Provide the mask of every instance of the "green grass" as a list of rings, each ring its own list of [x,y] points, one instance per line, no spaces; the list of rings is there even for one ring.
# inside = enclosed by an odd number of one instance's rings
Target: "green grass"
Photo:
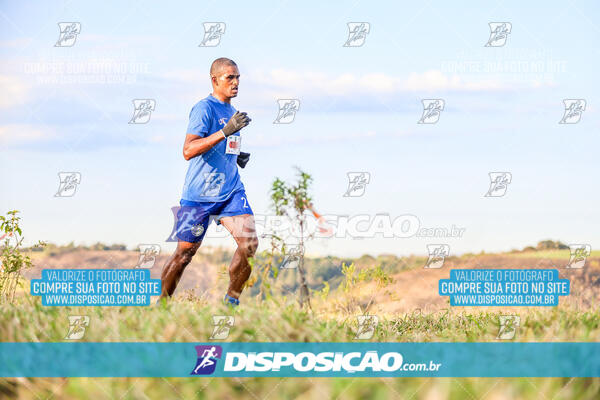
[[[97,342],[139,341],[174,342],[209,342],[213,330],[212,315],[235,315],[235,323],[226,341],[245,342],[352,342],[357,326],[356,316],[361,308],[369,307],[372,292],[365,293],[353,284],[347,293],[333,285],[326,301],[323,292],[314,292],[312,300],[313,311],[299,310],[294,297],[283,298],[277,295],[277,301],[259,302],[245,293],[242,306],[234,310],[196,298],[187,293],[164,306],[138,307],[42,307],[39,298],[32,298],[25,287],[14,304],[0,304],[0,341],[17,341],[63,342],[68,330],[68,315],[89,315],[90,324],[82,341]],[[232,399],[236,398],[265,399],[464,399],[470,400],[507,399],[600,399],[600,378],[288,378],[40,378],[0,379],[0,398],[47,399]],[[562,302],[560,307],[509,308],[488,308],[484,309],[452,307],[438,312],[378,315],[379,325],[371,341],[392,342],[497,342],[499,315],[518,314],[522,319],[514,341],[530,342],[571,341],[600,341],[600,308],[594,302],[593,309],[575,309]],[[425,259],[398,260],[393,257],[373,259],[362,256],[359,266],[382,265],[387,273],[421,267]],[[344,282],[338,268],[345,260],[314,260],[312,271],[320,280]],[[505,254],[511,257],[543,258],[568,260],[570,252],[562,250]],[[226,284],[224,275],[216,284],[217,292],[222,293]],[[394,286],[384,286],[376,290],[393,290]],[[597,267],[597,259],[589,262]],[[597,297],[592,290],[590,300]]]
[[[414,378],[339,378],[333,379],[315,378],[189,378],[95,378],[43,379],[23,380],[17,384],[15,380],[0,380],[0,396],[12,393],[12,397],[22,399],[200,399],[217,399],[294,399],[301,400],[316,399],[320,400],[333,399],[428,399],[476,400],[483,399],[545,399],[562,400],[583,399],[596,400],[600,391],[600,380],[595,378]]]
[[[313,299],[313,312],[299,309],[294,303],[286,305],[274,301],[258,302],[251,298],[246,299],[242,307],[231,309],[222,305],[214,305],[199,301],[176,300],[161,306],[137,307],[43,307],[39,299],[20,297],[16,304],[0,306],[0,319],[6,322],[0,325],[0,341],[28,342],[33,341],[47,342],[63,340],[68,331],[68,315],[88,315],[91,321],[83,341],[168,341],[191,342],[208,341],[213,330],[212,315],[235,315],[235,324],[227,341],[246,341],[267,342],[276,341],[337,342],[352,341],[357,330],[356,314],[331,314],[326,303],[318,299]],[[427,314],[418,312],[392,316],[379,316],[379,325],[373,340],[385,342],[428,342],[432,341],[467,342],[495,341],[498,330],[498,316],[513,313],[521,315],[521,325],[517,341],[600,341],[600,312],[596,311],[576,311],[558,307],[540,308],[516,312],[508,308],[503,311],[470,313],[454,309]]]
[[[313,378],[188,378],[92,378],[47,379],[0,379],[0,398],[16,396],[26,399],[49,398],[68,399],[91,398],[98,399],[189,398],[212,399],[249,398],[330,399],[443,398],[458,399],[503,398],[594,399],[600,392],[600,379],[528,378],[462,378],[458,379],[440,378],[341,378],[337,379]],[[68,331],[68,315],[89,315],[91,320],[83,341],[124,341],[207,342],[212,332],[212,315],[235,313],[235,324],[227,341],[249,341],[268,342],[287,341],[332,342],[353,340],[356,327],[355,315],[330,312],[329,304],[317,298],[313,300],[314,312],[300,310],[292,303],[287,305],[273,302],[257,303],[248,297],[242,307],[233,310],[193,299],[181,299],[162,306],[142,307],[43,307],[38,299],[22,295],[14,305],[0,305],[0,341],[62,341]],[[498,331],[498,316],[501,312],[463,312],[453,309],[431,314],[416,313],[382,317],[373,341],[412,342],[495,342]],[[518,312],[522,322],[514,341],[600,341],[600,314],[598,310],[581,312],[559,307]]]

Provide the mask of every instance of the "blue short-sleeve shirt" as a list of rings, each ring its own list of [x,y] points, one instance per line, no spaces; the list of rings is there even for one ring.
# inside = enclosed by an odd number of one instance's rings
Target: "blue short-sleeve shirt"
[[[234,192],[244,189],[238,170],[236,154],[226,154],[227,141],[223,140],[206,152],[189,160],[189,165],[186,176],[182,196],[183,200],[198,202],[219,202],[227,200]],[[206,137],[222,129],[236,111],[231,104],[223,102],[210,95],[204,99],[200,100],[192,109],[190,113],[187,134],[191,134]],[[239,131],[233,135],[240,136]]]

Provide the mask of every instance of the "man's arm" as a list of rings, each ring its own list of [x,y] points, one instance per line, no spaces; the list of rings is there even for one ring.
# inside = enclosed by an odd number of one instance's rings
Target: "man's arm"
[[[188,161],[192,158],[204,153],[209,150],[225,138],[224,133],[220,130],[207,137],[202,137],[197,135],[191,134],[187,134],[185,140],[183,148],[183,157]]]
[[[183,148],[183,156],[188,161],[192,158],[204,153],[209,150],[225,138],[237,132],[250,123],[251,119],[246,115],[248,113],[236,111],[236,113],[232,116],[224,127],[220,130],[207,137],[187,133]]]

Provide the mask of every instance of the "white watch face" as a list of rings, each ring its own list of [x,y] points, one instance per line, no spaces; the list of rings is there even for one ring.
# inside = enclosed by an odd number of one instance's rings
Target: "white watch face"
[[[226,149],[226,154],[234,154],[238,155],[240,154],[241,146],[241,136],[236,136],[232,135],[227,138]]]

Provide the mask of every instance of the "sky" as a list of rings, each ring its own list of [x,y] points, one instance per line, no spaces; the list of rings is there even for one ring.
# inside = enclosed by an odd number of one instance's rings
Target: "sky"
[[[447,243],[453,253],[511,250],[549,239],[600,246],[600,214],[597,209],[599,166],[598,72],[600,23],[597,1],[540,2],[501,1],[482,4],[470,2],[280,2],[260,5],[243,2],[0,2],[0,211],[21,210],[26,243],[44,240],[60,244],[124,243],[132,248],[141,243],[156,243],[171,251],[175,244],[166,241],[174,222],[171,207],[178,206],[187,165],[181,154],[190,108],[211,92],[208,70],[213,59],[226,56],[236,61],[241,73],[240,92],[232,104],[252,117],[252,123],[242,131],[242,150],[253,154],[241,174],[251,206],[256,214],[270,214],[269,189],[274,178],[293,179],[296,165],[314,176],[312,193],[317,211],[331,216],[416,216],[421,228],[462,228],[462,237],[375,237],[359,239],[346,236],[310,241],[307,254],[356,257],[365,254],[426,254],[428,244]],[[134,99],[155,99],[156,105],[147,124],[130,124]],[[558,124],[564,113],[563,99],[584,99],[587,104],[578,123]],[[485,197],[493,171],[510,172],[512,179],[503,197]],[[60,172],[80,172],[81,181],[72,197],[56,197]],[[298,99],[301,105],[291,124],[273,124],[278,114],[278,99]],[[423,113],[422,99],[444,99],[444,108],[437,123],[417,124]],[[370,180],[361,197],[344,197],[349,185],[348,172],[369,172]],[[80,30],[72,47],[56,46],[60,22],[79,22]],[[201,46],[205,22],[224,22],[225,30],[217,47]],[[487,46],[492,21],[512,24],[504,46]],[[366,22],[370,28],[361,46],[346,46],[350,22]],[[233,247],[234,239],[209,234],[204,245]]]

